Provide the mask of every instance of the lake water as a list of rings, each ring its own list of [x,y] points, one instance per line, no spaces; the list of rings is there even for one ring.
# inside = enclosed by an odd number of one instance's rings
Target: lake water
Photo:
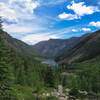
[[[53,66],[57,66],[59,65],[55,62],[57,61],[51,60],[47,60],[40,62],[43,64],[47,64]]]

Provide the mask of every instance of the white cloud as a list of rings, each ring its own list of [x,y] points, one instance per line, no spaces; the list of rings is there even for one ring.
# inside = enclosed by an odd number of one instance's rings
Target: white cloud
[[[46,22],[41,18],[39,18],[35,16],[34,11],[39,5],[40,4],[36,1],[30,0],[8,0],[8,2],[7,3],[3,2],[0,2],[0,16],[4,19],[5,23],[3,25],[4,30],[8,32],[8,33],[12,35],[12,33],[15,34],[19,34],[22,33],[20,34],[24,33],[23,34],[35,32],[45,30],[45,28],[40,24],[44,22],[45,24]],[[6,22],[10,23],[9,25],[7,24],[6,23]],[[19,37],[21,37],[20,35]]]
[[[25,6],[27,10],[28,10],[32,13],[34,13],[34,9],[38,7],[39,3],[37,2],[32,2],[31,0],[27,1],[29,0],[26,0]]]
[[[90,31],[92,30],[89,28],[81,28],[83,29],[79,28],[80,29],[76,28],[78,29],[72,29],[72,32],[85,31],[83,32]]]
[[[91,29],[89,28],[83,28],[80,30],[85,31],[91,31]]]
[[[12,21],[17,22],[18,21],[15,15],[15,11],[14,10],[9,8],[5,3],[0,2],[0,16],[3,17],[3,18],[9,20],[7,21]]]
[[[55,35],[51,35],[45,34],[31,34],[33,35],[29,35],[22,38],[22,42],[23,41],[27,43],[32,44],[32,45],[38,43],[38,42],[51,39],[51,38],[54,39],[59,38]]]
[[[31,25],[27,25],[21,24],[23,25],[17,24],[13,24],[9,25],[3,24],[3,26],[4,30],[8,32],[9,33],[14,33],[21,34],[19,33],[23,34],[35,32],[41,31],[45,30],[45,28],[38,26]]]
[[[70,20],[77,19],[79,18],[75,15],[71,14],[66,14],[65,12],[61,14],[58,16],[60,19]]]
[[[72,29],[72,32],[78,32],[78,30],[76,29]]]
[[[100,28],[100,21],[94,22],[95,21],[91,22],[90,21],[89,25],[94,26]]]
[[[29,44],[35,44],[41,41],[48,40],[52,38],[53,39],[64,38],[66,38],[64,37],[69,38],[75,35],[77,36],[81,33],[76,34],[72,34],[72,29],[73,29],[76,27],[74,26],[71,27],[62,29],[54,30],[49,30],[45,32],[36,33],[34,34],[28,35],[22,38],[21,40]],[[77,29],[77,32],[80,28],[78,25],[75,30],[76,31]]]
[[[88,6],[84,4],[86,3],[83,2],[75,3],[73,0],[71,5],[67,5],[67,7],[66,8],[73,11],[75,13],[73,14],[69,13],[69,14],[64,12],[64,13],[58,15],[59,18],[62,19],[67,20],[71,20],[78,19],[85,15],[89,15],[95,13],[96,12],[100,12],[99,8],[96,6]]]
[[[16,5],[16,2],[18,6],[18,4],[21,5],[23,8],[24,6],[24,9],[28,10],[32,13],[35,11],[33,10],[39,6],[39,2],[31,0],[9,0],[9,4],[12,5]]]
[[[7,19],[9,21],[16,21],[16,22],[20,19],[24,20],[25,19],[31,19],[35,17],[33,16],[35,8],[37,8],[39,5],[39,3],[35,1],[34,2],[31,0],[9,0],[9,3],[5,4],[7,3],[1,2],[0,3],[0,16],[4,18],[5,19]]]
[[[82,16],[95,13],[96,12],[100,12],[99,8],[95,6],[86,6],[84,2],[74,3],[76,2],[72,1],[72,5],[68,5],[67,8],[74,11],[75,14],[79,16]]]

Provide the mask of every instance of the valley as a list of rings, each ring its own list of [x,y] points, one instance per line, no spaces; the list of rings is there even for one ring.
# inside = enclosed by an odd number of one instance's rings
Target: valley
[[[23,42],[12,37],[6,32],[1,27],[0,30],[0,100],[99,100],[100,94],[100,30],[96,31],[92,33],[86,34],[80,37],[73,37],[69,39],[64,40],[58,39],[51,39],[47,41],[44,41],[39,43],[34,46],[33,45],[29,45]]]

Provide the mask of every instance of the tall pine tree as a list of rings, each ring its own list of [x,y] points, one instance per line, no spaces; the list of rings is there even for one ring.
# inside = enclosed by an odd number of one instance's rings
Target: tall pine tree
[[[0,18],[0,100],[11,100],[10,96],[11,98],[10,94],[11,90],[10,89],[10,83],[11,85],[10,81],[11,83],[10,77],[11,79],[10,72],[10,66],[11,68],[10,63],[10,51],[5,45],[3,39],[4,41],[4,34],[3,36],[4,33],[2,29],[2,22]]]

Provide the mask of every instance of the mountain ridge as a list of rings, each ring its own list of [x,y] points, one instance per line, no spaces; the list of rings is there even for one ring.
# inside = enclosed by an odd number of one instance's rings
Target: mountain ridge
[[[60,63],[71,63],[75,61],[79,62],[88,60],[94,58],[99,55],[100,55],[100,30],[97,31],[92,33],[87,37],[87,38],[83,40],[75,46],[67,51],[66,51],[61,55],[56,58],[56,61]]]
[[[23,42],[22,41],[15,38],[14,38],[8,34],[8,33],[3,31],[2,33],[4,34],[0,34],[1,37],[3,37],[3,40],[5,44],[6,45],[11,48],[15,50],[17,52],[18,52],[23,55],[30,56],[34,56],[32,57],[39,56],[40,56],[40,53],[35,50],[35,48]]]
[[[44,56],[47,57],[55,57],[59,55],[66,50],[67,50],[73,47],[82,40],[86,38],[89,34],[88,32],[87,34],[85,34],[80,37],[74,37],[67,39],[51,39],[47,41],[42,41],[34,45],[33,47]]]

